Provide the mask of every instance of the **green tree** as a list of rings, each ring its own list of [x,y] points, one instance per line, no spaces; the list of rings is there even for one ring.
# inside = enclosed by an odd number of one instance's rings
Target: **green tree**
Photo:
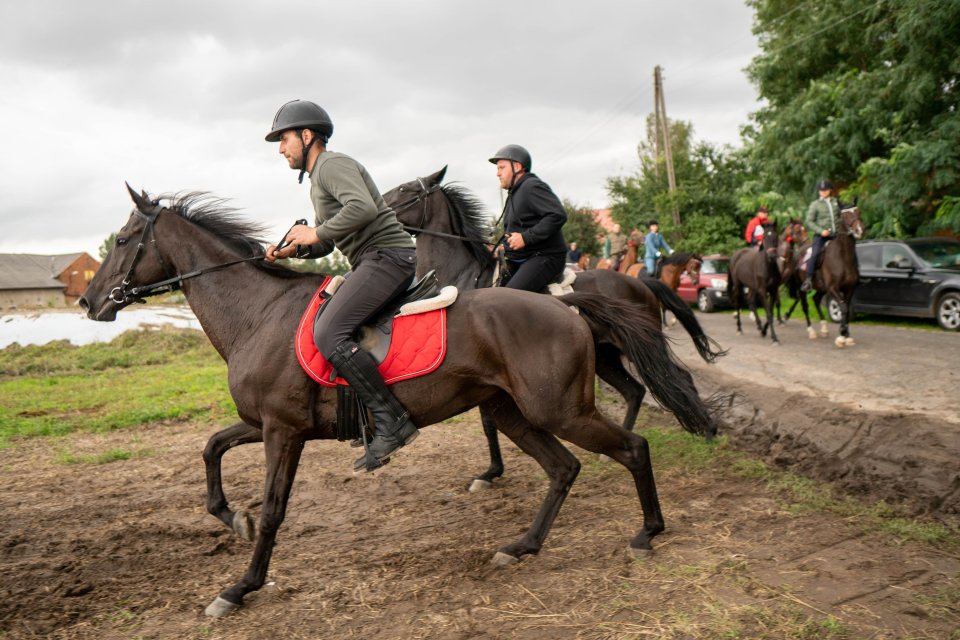
[[[567,214],[567,220],[562,230],[566,243],[576,242],[580,250],[585,254],[596,256],[600,254],[601,247],[599,237],[603,234],[603,230],[594,218],[592,209],[576,205],[564,198],[563,206]]]
[[[707,253],[726,253],[743,246],[741,232],[754,208],[742,209],[740,191],[747,178],[743,154],[731,149],[693,140],[692,124],[681,121],[669,121],[671,145],[677,189],[671,196],[668,186],[667,173],[663,158],[656,156],[654,122],[652,114],[647,121],[646,139],[638,145],[639,169],[634,175],[612,177],[607,180],[608,192],[613,200],[612,217],[624,228],[646,230],[650,219],[657,220],[674,249]],[[672,208],[675,202],[680,211],[681,228],[675,228],[672,219]]]
[[[882,0],[868,4],[858,0],[746,0],[755,11],[754,33],[758,36],[762,53],[752,61],[747,71],[765,104],[754,115],[743,133],[761,189],[779,192],[790,198],[813,199],[815,181],[828,177],[844,189],[845,200],[857,195],[872,235],[907,235],[926,232],[941,224],[960,224],[955,216],[935,217],[948,198],[960,195],[960,28],[960,1]]]
[[[98,250],[99,257],[101,262],[105,259],[110,250],[112,249],[115,244],[116,240],[116,233],[112,231],[106,238],[100,246]]]

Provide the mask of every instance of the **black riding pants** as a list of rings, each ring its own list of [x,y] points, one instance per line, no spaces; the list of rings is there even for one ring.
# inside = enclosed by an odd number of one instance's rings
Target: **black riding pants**
[[[416,270],[416,249],[394,248],[370,249],[363,254],[350,275],[331,298],[325,303],[323,310],[314,323],[314,338],[316,346],[324,358],[329,358],[339,344],[351,338],[358,328],[397,295],[410,285]]]
[[[558,255],[542,255],[534,256],[522,262],[507,260],[507,273],[501,280],[500,286],[540,293],[546,288],[548,284],[557,280],[564,270],[565,264],[564,254]]]
[[[819,255],[822,251],[825,244],[830,238],[818,234],[813,238],[811,254],[809,262],[807,266],[807,272],[812,276],[815,272],[817,260]]]

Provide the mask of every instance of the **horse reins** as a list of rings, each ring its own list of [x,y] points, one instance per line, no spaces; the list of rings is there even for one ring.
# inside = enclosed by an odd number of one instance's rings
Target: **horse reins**
[[[403,225],[403,229],[413,235],[423,234],[481,244],[490,244],[483,240],[442,232],[422,228],[426,222],[427,212],[427,199],[434,193],[442,190],[442,186],[438,183],[428,188],[422,178],[417,178],[422,190],[415,196],[397,205],[390,207],[397,213],[402,212],[418,204],[422,204],[418,226]]]
[[[183,281],[208,273],[215,272],[242,263],[257,260],[262,260],[263,256],[257,255],[232,261],[182,274],[157,282],[127,289],[131,281],[135,268],[144,252],[146,244],[159,214],[165,208],[158,203],[154,203],[154,208],[147,215],[138,208],[134,211],[147,220],[131,264],[120,286],[114,288],[107,298],[119,304],[128,304],[140,302],[145,302],[146,297],[157,295],[178,290],[182,287]],[[158,255],[164,272],[167,272],[167,266],[158,250]],[[153,237],[150,242],[156,245],[156,241]]]

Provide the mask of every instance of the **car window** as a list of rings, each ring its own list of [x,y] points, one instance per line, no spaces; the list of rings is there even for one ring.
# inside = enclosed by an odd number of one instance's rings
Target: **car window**
[[[881,254],[881,265],[887,269],[907,268],[913,263],[910,259],[906,248],[898,243],[890,243],[882,245]]]
[[[911,247],[923,261],[932,267],[937,268],[951,268],[960,267],[960,242],[954,242],[947,240],[937,241],[937,239],[920,243],[911,243]]]
[[[874,269],[880,265],[880,245],[864,245],[862,246],[857,246],[856,250],[858,261],[861,267],[864,267]]]
[[[704,275],[726,274],[728,271],[728,260],[711,259],[707,259],[702,262],[700,273]]]

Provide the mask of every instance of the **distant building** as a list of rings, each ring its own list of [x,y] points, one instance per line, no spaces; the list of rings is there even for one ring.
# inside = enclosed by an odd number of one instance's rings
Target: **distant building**
[[[85,291],[100,266],[99,262],[85,252],[79,253],[52,255],[17,254],[0,254],[0,309],[27,307],[65,306],[75,304]]]

